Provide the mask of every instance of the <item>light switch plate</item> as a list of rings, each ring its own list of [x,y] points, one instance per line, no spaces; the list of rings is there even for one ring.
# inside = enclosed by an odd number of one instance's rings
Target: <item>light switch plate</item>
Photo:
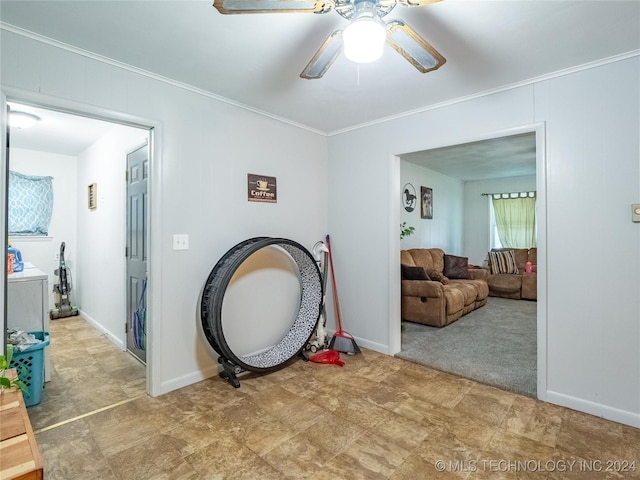
[[[632,204],[632,221],[636,223],[640,223],[640,204]]]
[[[189,248],[189,235],[187,234],[174,234],[173,237],[173,250],[188,250]]]

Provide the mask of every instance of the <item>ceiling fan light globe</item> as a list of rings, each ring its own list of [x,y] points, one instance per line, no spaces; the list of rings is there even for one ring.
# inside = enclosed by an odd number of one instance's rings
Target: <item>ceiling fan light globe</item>
[[[355,21],[348,26],[343,32],[344,52],[345,56],[350,60],[357,63],[369,63],[377,60],[382,56],[386,37],[386,32],[384,26],[379,22],[370,18],[364,18]]]

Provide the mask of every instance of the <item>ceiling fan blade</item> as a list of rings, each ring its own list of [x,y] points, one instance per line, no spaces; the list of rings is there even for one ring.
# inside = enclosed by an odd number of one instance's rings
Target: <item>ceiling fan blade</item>
[[[399,20],[392,20],[386,23],[387,39],[388,44],[404,57],[417,69],[422,73],[426,73],[439,68],[446,62],[445,58],[411,28],[403,22]]]
[[[266,13],[325,13],[329,11],[334,7],[334,0],[215,0],[213,5],[221,14],[243,14]]]
[[[429,4],[434,3],[441,1],[442,0],[397,0],[397,3],[403,6],[410,7],[420,7],[425,6]]]
[[[341,53],[343,44],[343,29],[338,29],[331,34],[322,45],[304,69],[300,75],[301,78],[310,79],[316,79],[321,78],[337,57]]]

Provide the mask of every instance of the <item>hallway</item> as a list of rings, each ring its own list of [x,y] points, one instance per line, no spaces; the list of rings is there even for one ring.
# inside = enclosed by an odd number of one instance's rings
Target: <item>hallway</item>
[[[41,402],[29,408],[28,412],[33,428],[36,433],[53,427],[82,415],[146,394],[146,367],[127,352],[120,351],[108,338],[79,316],[51,320],[49,329],[51,345],[46,349],[52,358],[51,381],[46,383]]]

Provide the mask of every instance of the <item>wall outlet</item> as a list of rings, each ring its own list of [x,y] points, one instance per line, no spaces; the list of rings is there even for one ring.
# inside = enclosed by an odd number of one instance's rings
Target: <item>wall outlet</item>
[[[173,250],[188,250],[189,248],[189,235],[187,234],[174,234],[173,237]]]

